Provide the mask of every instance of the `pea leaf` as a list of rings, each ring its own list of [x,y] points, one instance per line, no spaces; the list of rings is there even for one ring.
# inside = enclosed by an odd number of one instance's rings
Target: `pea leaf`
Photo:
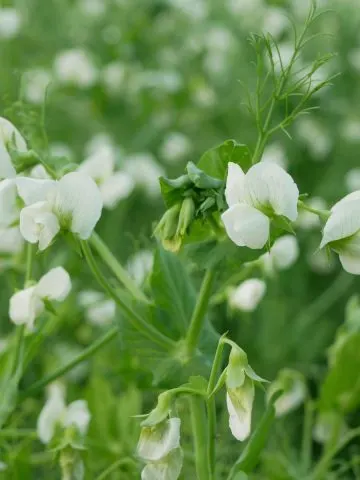
[[[219,188],[223,185],[222,181],[218,179],[208,175],[202,170],[196,166],[193,162],[188,162],[186,169],[188,174],[189,178],[195,186],[201,189],[215,189]]]
[[[218,179],[224,180],[226,176],[228,162],[232,162],[238,164],[243,170],[247,171],[251,165],[251,156],[249,148],[246,145],[237,143],[235,140],[228,140],[223,143],[205,152],[200,159],[197,165],[197,167],[207,174]]]

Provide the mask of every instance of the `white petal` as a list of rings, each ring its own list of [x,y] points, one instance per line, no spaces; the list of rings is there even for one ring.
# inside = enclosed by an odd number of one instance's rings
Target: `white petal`
[[[91,417],[86,400],[78,400],[69,404],[66,410],[66,413],[63,419],[63,423],[64,427],[74,425],[82,435],[86,434]]]
[[[302,404],[305,398],[306,394],[306,389],[303,382],[297,380],[290,391],[284,393],[277,399],[275,403],[276,415],[278,416],[282,416],[295,409]]]
[[[56,423],[60,423],[65,410],[65,404],[63,396],[59,393],[60,394],[52,394],[47,401],[38,418],[37,425],[37,432],[38,436],[42,443],[46,444],[50,442],[55,432]]]
[[[125,199],[130,195],[134,188],[135,184],[131,176],[124,172],[117,172],[107,179],[104,183],[100,185],[100,190],[103,200],[104,206],[110,209],[115,208],[119,201]]]
[[[245,182],[245,191],[243,199],[251,205],[259,207],[271,207],[277,215],[283,215],[292,221],[296,220],[298,214],[297,209],[297,205],[299,194],[298,188],[292,178],[287,172],[277,165],[269,163],[259,163],[250,168],[246,175]]]
[[[254,278],[246,280],[242,283],[230,293],[229,299],[229,303],[232,308],[238,309],[243,311],[250,312],[254,311],[264,296],[266,291],[266,283],[259,279]]]
[[[240,202],[241,200],[244,187],[245,174],[244,173],[240,166],[232,162],[228,162],[228,170],[226,184],[225,192],[225,196],[228,206],[230,207]]]
[[[88,176],[77,172],[73,172],[64,176],[58,183],[58,188],[54,203],[54,210],[58,216],[61,226],[65,228],[69,228],[72,232],[78,234],[81,239],[89,239],[96,224],[100,218],[103,204],[99,189],[94,181]]]
[[[229,417],[229,425],[232,433],[235,438],[240,441],[244,441],[249,435],[251,431],[251,423],[252,407],[254,399],[255,391],[253,382],[247,378],[243,386],[235,389],[229,389],[226,398]]]
[[[78,302],[81,307],[86,308],[90,306],[99,302],[103,301],[105,297],[103,293],[97,291],[91,290],[83,290],[85,291],[80,292],[78,296]]]
[[[146,461],[158,461],[165,457],[174,449],[179,447],[180,443],[180,419],[175,417],[164,421],[152,427],[143,427],[140,436],[137,448],[137,455]]]
[[[269,237],[270,223],[268,217],[255,208],[245,204],[236,204],[222,214],[222,220],[225,226],[226,231],[231,240],[238,246],[246,246],[252,249],[261,249],[266,243]]]
[[[145,466],[141,474],[141,480],[177,480],[180,475],[183,463],[183,453],[181,448],[176,448],[165,457],[162,461],[158,462],[152,462]]]
[[[12,254],[16,254],[21,252],[24,244],[24,240],[22,236],[18,227],[13,227],[9,228],[4,229],[0,228],[0,253]]]
[[[360,200],[350,200],[345,202],[340,205],[340,201],[333,209],[330,218],[328,219],[324,228],[322,241],[320,247],[321,248],[332,242],[350,237],[360,230]]]
[[[36,179],[25,177],[18,177],[16,180],[17,187],[19,196],[22,198],[26,205],[30,205],[41,201],[45,201],[49,199],[54,191],[56,187],[56,181],[47,179]]]
[[[10,299],[9,315],[12,322],[17,325],[21,325],[23,324],[27,325],[29,329],[32,329],[35,319],[42,311],[44,306],[40,299],[36,295],[35,291],[36,287],[35,286],[16,292]]]
[[[86,314],[87,320],[94,325],[104,325],[110,323],[114,318],[116,310],[116,304],[112,299],[108,299],[100,302],[96,304],[92,305],[87,309]]]
[[[273,261],[276,268],[282,270],[289,268],[295,263],[299,255],[299,249],[297,240],[295,236],[291,235],[284,235],[275,241],[271,249],[270,255]]]
[[[0,116],[0,140],[5,146],[13,141],[14,147],[17,151],[22,152],[26,152],[27,150],[26,142],[20,133],[12,123],[6,119]]]
[[[100,184],[109,178],[113,173],[115,161],[113,148],[109,145],[103,145],[94,152],[94,153],[84,160],[80,165],[78,169],[78,172],[89,176],[93,179]]]
[[[16,171],[12,163],[11,158],[5,146],[1,143],[0,144],[0,179],[6,179],[15,178],[16,175]]]
[[[339,256],[340,261],[345,271],[346,271],[351,274],[360,275],[360,256],[357,256],[344,253],[341,253]]]
[[[20,231],[25,240],[31,243],[39,243],[39,250],[43,250],[48,247],[59,231],[60,227],[57,217],[51,212],[49,204],[46,202],[39,202],[22,209],[20,213]]]
[[[61,301],[65,299],[68,295],[71,289],[71,283],[70,276],[64,268],[60,267],[57,267],[52,269],[46,274],[41,278],[36,287],[36,294],[41,298],[49,300],[54,300]]]
[[[350,201],[356,200],[360,200],[360,190],[357,190],[347,195],[333,206],[331,210],[334,212],[340,209]]]
[[[10,225],[17,219],[19,214],[18,209],[16,203],[17,196],[16,187],[14,180],[4,180],[0,182],[0,210],[1,214],[0,219],[0,226],[5,227]]]

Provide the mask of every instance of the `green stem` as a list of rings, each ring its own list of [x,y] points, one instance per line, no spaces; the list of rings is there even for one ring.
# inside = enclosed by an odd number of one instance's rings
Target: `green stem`
[[[4,429],[0,430],[0,437],[5,438],[37,438],[37,434],[36,430],[30,429]]]
[[[36,392],[74,368],[75,367],[95,354],[99,350],[106,345],[116,337],[119,331],[117,327],[113,327],[104,334],[104,335],[95,341],[89,346],[83,350],[80,354],[76,356],[70,361],[56,370],[55,371],[33,385],[22,394],[22,397],[26,397]]]
[[[116,277],[135,298],[145,303],[149,303],[149,300],[123,267],[97,233],[94,232],[91,237],[89,241],[91,245]]]
[[[111,465],[104,471],[98,476],[97,475],[96,480],[104,480],[107,478],[114,472],[121,467],[125,465],[129,465],[132,467],[136,466],[135,465],[135,461],[130,458],[126,458],[124,459],[120,459],[115,462]]]
[[[209,303],[213,285],[215,277],[215,273],[213,269],[208,269],[205,274],[201,287],[197,301],[190,323],[186,338],[187,351],[189,356],[192,356],[197,347],[199,339],[203,326],[205,317]]]
[[[158,331],[155,327],[148,323],[140,316],[128,305],[124,301],[106,279],[99,268],[94,258],[89,245],[86,241],[81,241],[82,250],[89,267],[99,284],[108,294],[113,299],[135,328],[152,341],[167,350],[169,350],[173,348],[176,343]]]
[[[312,401],[308,400],[305,405],[305,414],[303,431],[302,444],[302,464],[304,476],[307,473],[311,465],[312,453],[312,433],[314,410],[314,405]]]
[[[208,441],[206,425],[206,416],[203,402],[200,398],[194,397],[190,397],[189,402],[190,400],[191,417],[194,441],[195,457],[197,480],[209,480],[211,477],[208,462]]]

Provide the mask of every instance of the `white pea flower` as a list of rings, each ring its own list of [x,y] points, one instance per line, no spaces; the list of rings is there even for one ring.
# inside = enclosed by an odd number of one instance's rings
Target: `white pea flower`
[[[261,257],[260,261],[264,267],[265,271],[270,274],[277,270],[285,270],[289,268],[297,261],[299,254],[299,248],[297,240],[295,236],[289,234],[281,237],[276,240],[271,248],[270,252],[266,253]]]
[[[41,68],[38,68],[27,71],[25,75],[24,90],[24,96],[27,101],[34,104],[43,104],[45,97],[47,88],[52,80],[51,74],[47,71]]]
[[[313,431],[313,438],[319,443],[324,444],[328,442],[331,438],[336,427],[337,429],[340,421],[340,437],[343,437],[347,431],[347,427],[343,419],[338,412],[329,410],[330,411],[324,411],[319,413],[317,417]]]
[[[17,195],[16,184],[14,180],[5,179],[7,180],[0,181],[0,210],[1,214],[0,219],[0,253],[11,254],[15,254],[21,252],[24,242],[18,226],[15,224],[18,222],[20,210],[17,205]]]
[[[266,292],[266,283],[262,280],[255,278],[246,280],[237,287],[229,291],[229,297],[228,297],[230,308],[236,309],[247,312],[253,312],[261,301],[264,296]]]
[[[273,163],[277,165],[285,170],[288,164],[288,161],[284,147],[279,143],[272,143],[266,147],[262,156],[261,162],[268,163]]]
[[[22,236],[18,227],[16,226],[12,227],[0,228],[0,254],[17,254],[21,252],[23,248],[24,244],[24,240]]]
[[[323,236],[320,247],[321,248],[328,246],[337,253],[339,254],[340,261],[344,269],[348,272],[354,274],[360,274],[360,190],[349,194],[333,206],[331,210],[331,214],[325,225],[323,232]]]
[[[95,65],[87,53],[87,52],[81,49],[71,49],[59,53],[55,59],[54,68],[55,75],[59,82],[63,84],[68,84],[77,86],[81,88],[87,88],[92,86],[97,81],[98,71]]]
[[[87,290],[80,293],[78,297],[78,301],[81,307],[85,308],[85,314],[86,318],[91,324],[100,326],[105,325],[111,323],[114,318],[116,310],[116,306],[115,302],[111,299],[106,298],[104,294],[100,292],[89,290]]]
[[[152,269],[154,260],[152,251],[146,250],[141,250],[130,257],[127,263],[127,269],[132,278],[134,279],[137,285],[141,286]]]
[[[146,465],[142,471],[141,476],[141,480],[177,480],[180,475],[183,463],[183,453],[181,448],[176,448],[170,452],[167,456],[160,460],[156,462],[151,462]]]
[[[58,425],[64,429],[73,425],[82,436],[86,434],[91,417],[86,400],[78,400],[66,405],[65,400],[65,392],[61,385],[56,384],[52,384],[49,389],[48,398],[38,418],[37,427],[38,436],[42,443],[46,444],[50,442],[54,435]]]
[[[255,387],[254,382],[263,382],[264,380],[256,374],[248,363],[247,354],[239,347],[234,345],[231,350],[228,366],[226,368],[226,386],[227,392],[226,397],[227,407],[229,415],[229,426],[234,437],[239,441],[243,441],[250,435],[251,429],[252,408],[255,395]]]
[[[45,168],[42,164],[39,164],[37,165],[31,169],[29,177],[36,179],[48,180],[51,180],[51,176],[48,173]]]
[[[71,289],[71,282],[69,274],[61,267],[57,267],[52,269],[41,278],[38,283],[17,292],[10,298],[9,315],[11,321],[17,325],[26,325],[29,331],[33,329],[35,320],[45,309],[44,301],[63,301],[68,295]]]
[[[262,30],[266,32],[271,34],[275,38],[279,38],[291,25],[291,24],[287,16],[287,12],[281,8],[273,7],[268,7],[264,13],[264,21]]]
[[[277,390],[282,390],[281,396],[276,400],[275,405],[276,415],[280,416],[284,415],[300,406],[306,398],[307,392],[305,381],[303,376],[299,372],[288,369],[284,369],[279,372],[278,378],[272,383],[268,389],[267,394],[268,400]]]
[[[20,215],[20,231],[27,242],[39,244],[39,251],[47,248],[61,229],[69,230],[84,240],[89,238],[101,215],[102,207],[102,201],[101,194],[96,184],[91,177],[78,172],[73,172],[62,177],[59,181],[49,180],[40,180],[22,177],[17,178],[18,193],[27,206],[22,209]]]
[[[160,151],[162,157],[166,162],[171,163],[175,163],[184,159],[188,155],[191,150],[191,143],[188,137],[183,134],[179,132],[170,132],[165,138],[162,144]]]
[[[11,122],[4,118],[0,116],[0,179],[14,178],[16,175],[16,171],[12,163],[10,154],[9,153],[9,149],[10,147],[20,153],[23,153],[27,151],[27,146],[25,141],[21,134]]]
[[[0,9],[0,38],[4,38],[8,39],[16,37],[18,34],[21,26],[22,20],[19,12],[15,8],[5,7]]]
[[[115,61],[110,63],[104,67],[101,74],[103,83],[105,88],[110,95],[115,95],[122,91],[125,82],[127,70],[125,64]]]
[[[90,176],[98,185],[102,198],[104,206],[110,209],[115,208],[119,201],[128,197],[134,189],[134,182],[132,178],[127,172],[115,171],[115,159],[113,150],[108,147],[104,146],[100,149],[99,149],[82,162],[78,169],[79,172]]]
[[[270,231],[270,221],[273,216],[283,216],[291,221],[295,221],[297,217],[297,205],[299,194],[298,188],[289,174],[275,164],[259,163],[251,167],[246,175],[238,164],[230,162],[228,166],[228,172],[225,193],[226,200],[229,207],[221,216],[227,233],[231,240],[238,246],[246,246],[252,249],[262,249],[269,239]]]
[[[139,153],[130,155],[126,159],[125,170],[133,179],[136,185],[145,190],[146,193],[151,197],[155,197],[160,194],[159,179],[164,173],[163,169],[156,161],[152,154],[146,153]]]

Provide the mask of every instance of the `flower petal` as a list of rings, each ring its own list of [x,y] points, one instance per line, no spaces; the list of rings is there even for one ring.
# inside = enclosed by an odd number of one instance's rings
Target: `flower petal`
[[[16,183],[19,196],[22,198],[26,205],[30,205],[42,201],[46,201],[55,189],[57,181],[46,179],[36,179],[25,177],[19,177],[16,179]]]
[[[19,213],[16,203],[16,199],[17,195],[15,182],[12,180],[4,180],[0,182],[0,210],[1,214],[0,221],[0,226],[7,227],[13,223],[18,217]]]
[[[120,200],[127,198],[131,193],[135,187],[135,183],[130,175],[124,172],[117,172],[110,177],[100,186],[100,190],[103,200],[104,206],[110,209],[114,208]]]
[[[226,398],[229,417],[229,425],[232,433],[235,438],[240,441],[244,441],[250,434],[251,428],[251,420],[252,408],[255,392],[255,388],[253,382],[247,378],[242,386],[235,389],[228,389]]]
[[[36,287],[36,294],[42,299],[62,301],[67,297],[71,289],[71,282],[70,277],[66,270],[62,267],[57,267],[52,269],[41,278]]]
[[[176,448],[169,453],[162,461],[158,462],[152,462],[145,466],[141,474],[141,480],[177,480],[180,475],[183,463],[183,453],[181,448]]]
[[[360,275],[360,256],[357,256],[349,254],[344,253],[340,253],[339,258],[344,270],[351,274]]]
[[[32,329],[35,319],[42,311],[44,306],[40,299],[36,295],[35,286],[16,292],[10,299],[9,315],[12,322],[18,325],[27,325],[28,329]]]
[[[75,171],[64,176],[58,183],[57,193],[54,202],[54,211],[58,216],[61,226],[69,229],[74,233],[78,234],[81,239],[88,239],[90,236],[96,224],[100,218],[103,204],[99,189],[94,181],[88,176]]]
[[[4,229],[0,228],[0,253],[12,254],[16,254],[21,252],[24,244],[23,238],[18,227],[12,227],[10,228],[6,228]]]
[[[275,268],[280,270],[284,270],[291,267],[296,261],[299,255],[299,248],[297,240],[295,236],[291,235],[284,235],[276,240],[273,245],[271,249],[270,256],[274,264]]]
[[[267,242],[269,235],[270,225],[269,218],[257,209],[249,205],[243,204],[236,204],[222,214],[222,220],[225,226],[226,231],[231,240],[238,246],[246,246],[252,249],[261,249]]]
[[[262,280],[255,278],[249,279],[240,284],[239,286],[230,292],[229,299],[229,303],[232,308],[237,309],[248,312],[254,311],[264,296],[266,291],[266,283]]]
[[[228,206],[230,207],[240,202],[241,200],[244,187],[245,175],[243,171],[240,166],[232,162],[228,162],[228,170],[226,184],[225,192],[225,196]]]
[[[39,202],[22,209],[20,213],[20,231],[25,240],[31,243],[39,243],[39,250],[43,250],[48,247],[59,231],[60,227],[57,217],[50,210],[50,205],[46,202]]]
[[[360,200],[360,190],[357,190],[347,195],[333,206],[331,210],[334,212],[340,209],[342,209],[347,202],[355,200]]]
[[[94,180],[100,184],[107,180],[113,173],[115,160],[114,157],[114,152],[112,147],[108,145],[103,145],[81,163],[78,169],[78,172],[90,176]]]
[[[15,178],[16,176],[16,171],[12,163],[11,158],[5,146],[1,143],[0,144],[0,179],[6,179]]]
[[[47,401],[40,414],[38,418],[37,425],[37,433],[39,438],[42,443],[46,444],[50,442],[55,432],[56,424],[61,422],[61,418],[65,410],[65,403],[64,398],[60,390],[59,391],[52,393]]]
[[[245,191],[242,200],[256,207],[271,207],[277,215],[283,215],[292,221],[296,220],[298,214],[297,209],[297,204],[299,196],[299,191],[297,186],[292,178],[287,172],[277,165],[272,163],[259,163],[250,168],[246,175],[245,184]]]
[[[329,243],[347,238],[353,235],[360,230],[360,200],[355,199],[353,200],[346,201],[340,205],[341,201],[333,207],[331,215],[327,221],[323,231],[323,237],[320,246],[321,249]]]
[[[6,148],[8,144],[13,143],[14,148],[19,152],[27,152],[27,146],[25,140],[15,126],[8,120],[0,116],[0,142],[4,144]]]
[[[64,417],[63,422],[64,427],[74,425],[82,435],[86,434],[91,417],[87,402],[84,400],[78,400],[69,404],[66,410],[66,413]]]
[[[174,449],[179,447],[180,443],[180,426],[181,422],[179,418],[174,417],[164,421],[154,426],[142,428],[137,448],[137,455],[146,461],[159,461],[165,457]]]

